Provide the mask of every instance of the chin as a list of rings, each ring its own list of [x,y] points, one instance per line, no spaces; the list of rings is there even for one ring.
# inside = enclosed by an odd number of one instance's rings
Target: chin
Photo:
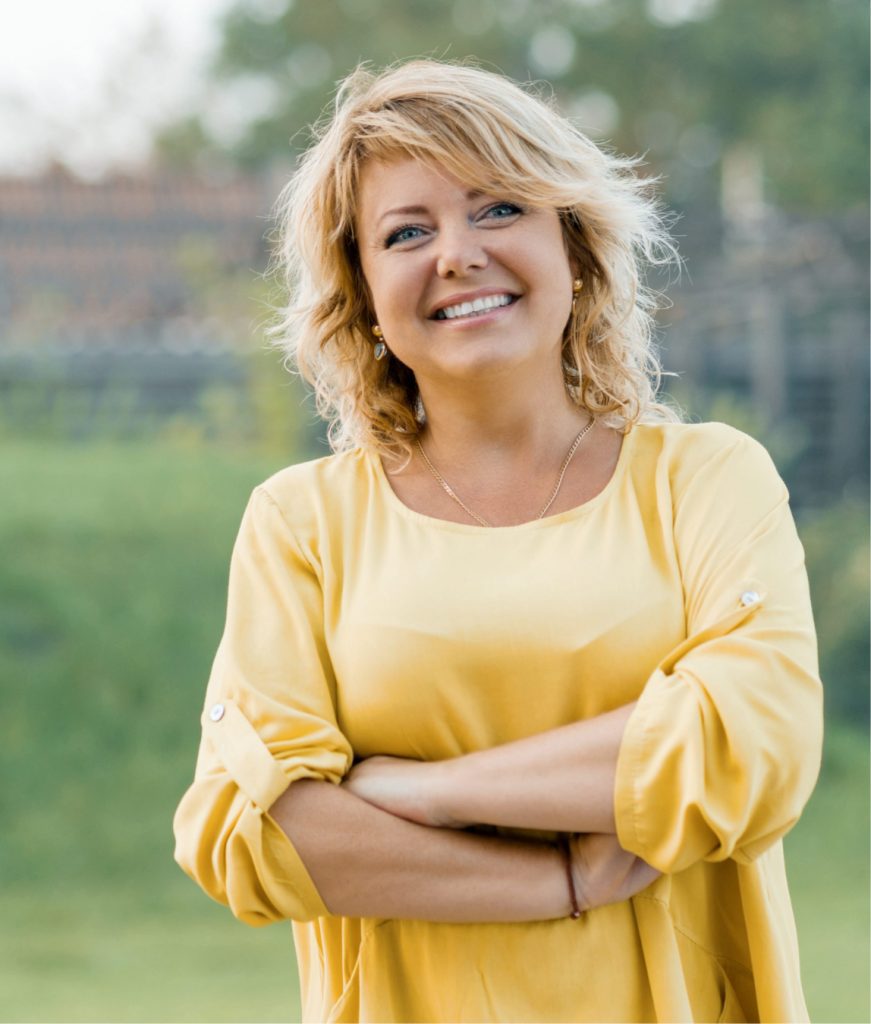
[[[511,354],[503,352],[477,352],[466,358],[452,361],[450,365],[444,367],[444,376],[466,383],[475,382],[485,383],[501,379],[514,373],[528,376],[531,369],[530,360],[516,355],[512,359]]]

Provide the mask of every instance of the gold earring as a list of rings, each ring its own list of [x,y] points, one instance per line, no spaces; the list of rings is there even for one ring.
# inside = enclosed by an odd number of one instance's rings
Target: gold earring
[[[374,347],[373,352],[375,360],[379,361],[383,359],[387,353],[387,347],[383,339],[383,332],[379,324],[372,325],[372,333],[378,340]]]
[[[573,294],[572,307],[572,313],[576,313],[577,303],[577,299],[583,288],[584,284],[583,280],[580,278],[574,278],[572,289]]]

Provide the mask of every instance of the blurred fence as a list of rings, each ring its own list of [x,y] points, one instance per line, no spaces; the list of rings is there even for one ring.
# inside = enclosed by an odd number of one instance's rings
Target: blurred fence
[[[112,346],[59,347],[35,352],[0,350],[0,421],[8,434],[50,437],[57,440],[75,440],[147,436],[178,417],[203,417],[209,396],[229,391],[237,396],[240,415],[243,411],[248,363],[237,353],[215,346],[211,349],[169,348],[131,344],[132,339],[120,336]]]
[[[727,238],[723,247],[703,253],[690,267],[691,280],[677,289],[665,336],[666,366],[684,377],[678,392],[693,408],[693,395],[702,396],[700,412],[710,413],[710,392],[729,394],[751,412],[752,427],[770,446],[799,506],[826,505],[848,494],[864,495],[868,481],[869,449],[869,339],[867,256],[868,236],[867,219],[859,215],[800,223],[772,216],[748,235]]]

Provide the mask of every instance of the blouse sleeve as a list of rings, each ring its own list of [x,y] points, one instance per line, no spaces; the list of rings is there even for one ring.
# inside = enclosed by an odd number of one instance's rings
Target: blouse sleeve
[[[675,873],[702,859],[750,862],[786,833],[796,821],[811,792],[819,770],[822,740],[822,697],[817,665],[816,643],[802,549],[788,505],[788,494],[765,449],[742,434],[736,442],[716,450],[682,482],[674,513],[674,537],[683,580],[688,638],[662,661],[647,682],[628,722],[618,757],[615,793],[616,827],[621,844],[664,873]]]
[[[351,764],[352,749],[336,723],[335,683],[324,643],[322,589],[316,573],[269,492],[258,487],[246,508],[231,560],[226,625],[209,680],[202,722],[203,733],[193,783],[184,796],[174,818],[177,863],[212,897],[229,906],[237,917],[254,926],[285,918],[308,920],[328,913],[298,853],[267,811],[288,785],[303,777],[338,783]]]

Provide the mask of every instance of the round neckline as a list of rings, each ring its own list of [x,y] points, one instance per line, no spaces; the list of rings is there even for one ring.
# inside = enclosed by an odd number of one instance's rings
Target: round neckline
[[[395,492],[378,453],[367,451],[368,460],[373,466],[375,475],[388,503],[404,516],[423,525],[456,532],[480,535],[505,535],[551,527],[577,519],[592,511],[605,501],[624,475],[629,461],[629,451],[636,432],[633,426],[623,437],[616,465],[610,477],[602,489],[594,496],[581,504],[554,514],[522,523],[502,526],[482,526],[445,519],[419,512],[406,505]]]

